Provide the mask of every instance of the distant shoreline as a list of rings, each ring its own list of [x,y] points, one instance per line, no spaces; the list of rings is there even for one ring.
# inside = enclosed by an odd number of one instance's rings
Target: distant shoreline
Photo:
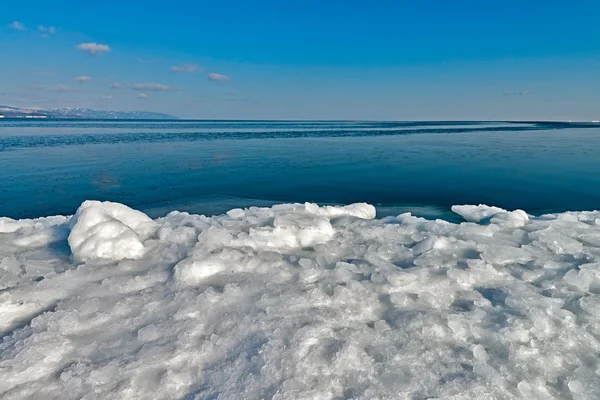
[[[176,120],[178,117],[163,113],[143,111],[124,111],[96,110],[84,108],[56,108],[48,109],[24,108],[0,105],[0,119],[37,119],[35,120],[51,119],[133,119]]]

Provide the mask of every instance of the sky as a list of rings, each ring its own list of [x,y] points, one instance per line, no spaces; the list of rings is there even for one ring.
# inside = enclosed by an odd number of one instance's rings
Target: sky
[[[110,110],[142,110],[168,113],[183,118],[224,119],[351,119],[400,120],[600,120],[600,1],[469,0],[373,1],[310,0],[210,1],[107,0],[67,1],[30,0],[2,4],[0,15],[0,104],[21,107],[81,107]]]

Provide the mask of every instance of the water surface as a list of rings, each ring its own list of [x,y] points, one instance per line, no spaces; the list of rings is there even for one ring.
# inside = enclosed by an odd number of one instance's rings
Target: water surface
[[[84,199],[110,200],[124,203],[157,216],[174,209],[206,214],[218,214],[235,207],[266,206],[274,203],[311,201],[326,204],[344,204],[360,201],[376,204],[380,216],[407,211],[429,217],[448,217],[448,208],[454,204],[489,204],[511,209],[520,208],[532,213],[599,209],[600,203],[600,128],[597,124],[473,122],[389,122],[319,121],[313,122],[225,121],[106,121],[49,120],[44,121],[0,120],[0,215],[21,218],[73,213]]]

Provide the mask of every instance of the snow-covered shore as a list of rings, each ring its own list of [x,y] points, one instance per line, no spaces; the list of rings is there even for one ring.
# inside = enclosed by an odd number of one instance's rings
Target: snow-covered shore
[[[117,203],[85,202],[73,217],[51,217],[33,220],[0,219],[0,391],[1,398],[120,399],[380,399],[399,398],[504,399],[595,398],[600,391],[600,212],[575,212],[532,217],[519,210],[511,212],[489,206],[457,206],[452,209],[467,221],[461,224],[421,219],[408,214],[375,220],[375,208],[367,204],[323,208],[312,204],[278,205],[271,208],[234,209],[222,216],[208,217],[175,212],[157,220]]]

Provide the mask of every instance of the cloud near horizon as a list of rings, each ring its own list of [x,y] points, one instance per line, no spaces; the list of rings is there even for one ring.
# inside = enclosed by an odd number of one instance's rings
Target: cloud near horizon
[[[531,93],[530,90],[523,90],[525,91],[515,92],[507,92],[503,93],[503,95],[508,96],[525,96],[530,94]]]
[[[190,73],[200,71],[200,69],[197,65],[187,63],[189,64],[185,64],[173,66],[169,69],[173,72],[184,73]]]
[[[80,76],[75,78],[75,81],[79,83],[85,83],[90,81],[91,79],[91,77],[87,76]]]
[[[17,21],[13,21],[10,25],[11,28],[18,30],[24,30],[25,28],[25,27],[21,22]]]
[[[208,75],[208,80],[213,81],[222,82],[232,80],[226,75],[222,74],[213,72]]]
[[[138,94],[137,98],[141,99],[145,99],[149,97],[149,95],[145,93],[142,93]]]
[[[177,88],[170,86],[158,83],[135,83],[130,85],[131,90],[142,91],[153,91],[160,92],[173,91],[177,90]]]
[[[92,55],[98,55],[104,52],[109,52],[111,48],[107,45],[95,43],[82,43],[76,47],[78,50],[85,51]]]

